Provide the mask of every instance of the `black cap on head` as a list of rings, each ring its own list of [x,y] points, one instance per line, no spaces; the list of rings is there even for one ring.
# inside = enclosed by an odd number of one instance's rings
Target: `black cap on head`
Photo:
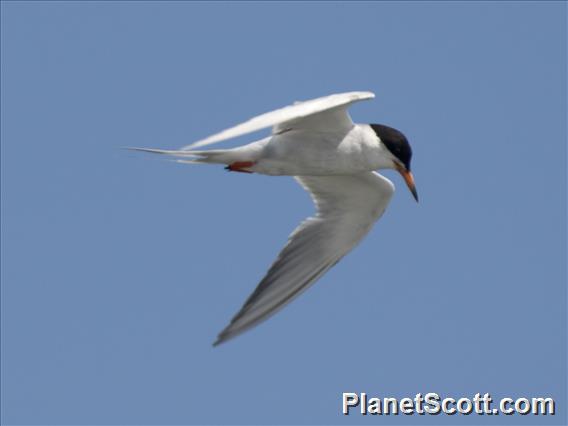
[[[408,171],[410,171],[410,165],[412,154],[412,150],[405,136],[399,131],[393,128],[384,125],[376,124],[369,124],[379,138],[391,153],[405,166]]]

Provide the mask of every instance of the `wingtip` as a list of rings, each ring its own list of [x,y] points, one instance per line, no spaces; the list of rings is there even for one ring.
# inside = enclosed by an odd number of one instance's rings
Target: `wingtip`
[[[233,322],[232,322],[220,332],[218,334],[212,346],[215,347],[225,343],[230,340],[242,333],[243,330],[238,331],[240,330],[235,331],[232,327],[233,326]]]
[[[363,91],[359,92],[355,92],[364,98],[365,99],[371,99],[375,98],[375,93],[374,93],[370,91]]]
[[[224,336],[221,332],[211,346],[216,347],[224,343],[228,340],[230,339],[230,337]]]

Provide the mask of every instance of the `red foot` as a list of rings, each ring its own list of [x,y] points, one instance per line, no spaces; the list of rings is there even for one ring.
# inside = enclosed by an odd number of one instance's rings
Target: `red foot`
[[[252,171],[246,170],[245,169],[253,166],[257,163],[253,161],[246,161],[242,162],[236,162],[232,163],[226,167],[227,170],[236,172],[249,173],[253,173]]]

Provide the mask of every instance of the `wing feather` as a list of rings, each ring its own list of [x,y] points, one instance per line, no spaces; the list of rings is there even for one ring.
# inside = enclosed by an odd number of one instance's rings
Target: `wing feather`
[[[314,177],[296,177],[297,181],[309,192],[313,199],[317,209],[316,215],[307,219],[290,235],[288,242],[257,287],[228,325],[219,335],[215,345],[219,344],[253,327],[271,316],[304,291],[334,265],[357,244],[368,232],[376,220],[382,215],[394,192],[394,186],[389,180],[375,172],[368,172],[355,175]]]
[[[348,106],[355,102],[374,98],[374,94],[370,92],[348,92],[327,96],[298,103],[257,116],[247,121],[186,146],[181,149],[187,150],[194,149],[257,131],[269,127],[274,126],[275,133],[285,131],[291,126],[302,126],[302,121],[307,120],[312,116],[319,114],[321,118],[311,120],[310,125],[331,127],[332,126],[352,126],[353,124],[347,112]],[[329,117],[324,114],[327,110],[331,112]],[[284,123],[289,123],[287,127]]]

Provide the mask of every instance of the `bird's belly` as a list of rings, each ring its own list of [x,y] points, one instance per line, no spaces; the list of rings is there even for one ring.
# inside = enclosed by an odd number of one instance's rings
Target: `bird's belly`
[[[331,136],[321,135],[317,137],[311,135],[310,140],[296,137],[290,138],[279,138],[268,143],[262,155],[251,170],[258,173],[270,175],[278,175],[305,176],[354,174],[359,172],[375,170],[380,167],[380,158],[374,158],[378,155],[371,147],[364,144],[351,141],[338,141]]]

